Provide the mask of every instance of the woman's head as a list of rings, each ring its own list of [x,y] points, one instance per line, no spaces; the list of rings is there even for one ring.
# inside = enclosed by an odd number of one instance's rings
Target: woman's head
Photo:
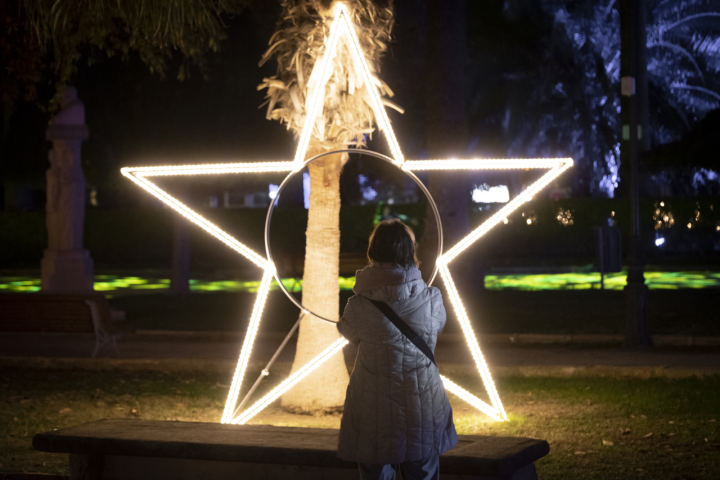
[[[419,265],[416,254],[416,246],[414,233],[411,229],[398,219],[392,219],[380,222],[376,227],[370,237],[367,255],[370,263],[394,263],[406,267]]]

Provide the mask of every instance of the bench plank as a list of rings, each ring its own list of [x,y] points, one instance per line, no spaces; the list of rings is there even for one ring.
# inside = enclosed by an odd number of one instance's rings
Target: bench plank
[[[225,462],[310,467],[325,469],[357,469],[356,463],[341,460],[336,457],[338,429],[315,429],[261,425],[226,425],[211,423],[177,422],[130,419],[106,419],[60,430],[38,434],[33,439],[33,448],[45,452],[66,453],[89,458],[107,456],[108,464],[117,463],[117,457],[133,457],[165,459],[195,460],[205,462]],[[549,453],[549,445],[546,441],[523,438],[468,436],[460,436],[460,441],[454,449],[441,456],[441,468],[444,478],[448,473],[456,478],[535,478],[533,462]],[[516,476],[521,470],[531,475]]]

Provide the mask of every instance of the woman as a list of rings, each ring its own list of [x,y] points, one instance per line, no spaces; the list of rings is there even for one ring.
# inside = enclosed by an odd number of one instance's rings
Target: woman
[[[356,273],[355,294],[348,302],[338,326],[339,332],[352,343],[360,346],[347,391],[339,438],[338,458],[358,462],[361,479],[394,479],[397,463],[404,480],[439,479],[439,455],[455,446],[457,439],[451,408],[436,365],[409,340],[379,309],[372,301],[385,302],[434,351],[438,335],[444,328],[446,316],[440,291],[425,284],[418,269],[415,239],[412,230],[398,220],[386,220],[378,224],[371,236],[367,255],[370,265]]]

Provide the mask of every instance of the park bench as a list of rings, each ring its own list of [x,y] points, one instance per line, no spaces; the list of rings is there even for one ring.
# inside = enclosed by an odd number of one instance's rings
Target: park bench
[[[59,430],[38,434],[33,439],[33,447],[38,451],[69,454],[72,480],[212,480],[248,479],[337,480],[358,478],[357,464],[336,458],[338,430],[270,426],[266,425],[226,425],[210,423],[179,422],[132,419],[106,419]],[[524,438],[469,436],[461,435],[457,446],[440,457],[441,478],[448,480],[537,480],[534,462],[550,452],[547,441]]]
[[[130,332],[131,328],[113,318],[113,314],[104,295],[100,294],[56,294],[34,293],[2,293],[0,297],[0,332],[13,332],[94,333],[96,343],[92,355],[94,358],[102,346],[110,344],[118,354],[116,342],[122,333]]]

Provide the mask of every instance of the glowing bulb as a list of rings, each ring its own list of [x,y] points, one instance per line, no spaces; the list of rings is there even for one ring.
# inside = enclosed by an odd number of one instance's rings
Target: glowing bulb
[[[503,221],[504,224],[508,224],[509,222],[508,218],[504,218]]]
[[[531,225],[532,223],[532,219],[528,218],[526,221],[527,225]]]
[[[664,207],[665,206],[664,202],[661,201],[660,204],[661,207]]]
[[[655,239],[655,245],[659,247],[665,243],[665,239],[662,237],[660,237]]]
[[[690,223],[688,223],[687,226],[688,229],[691,229],[692,228],[692,224]]]

